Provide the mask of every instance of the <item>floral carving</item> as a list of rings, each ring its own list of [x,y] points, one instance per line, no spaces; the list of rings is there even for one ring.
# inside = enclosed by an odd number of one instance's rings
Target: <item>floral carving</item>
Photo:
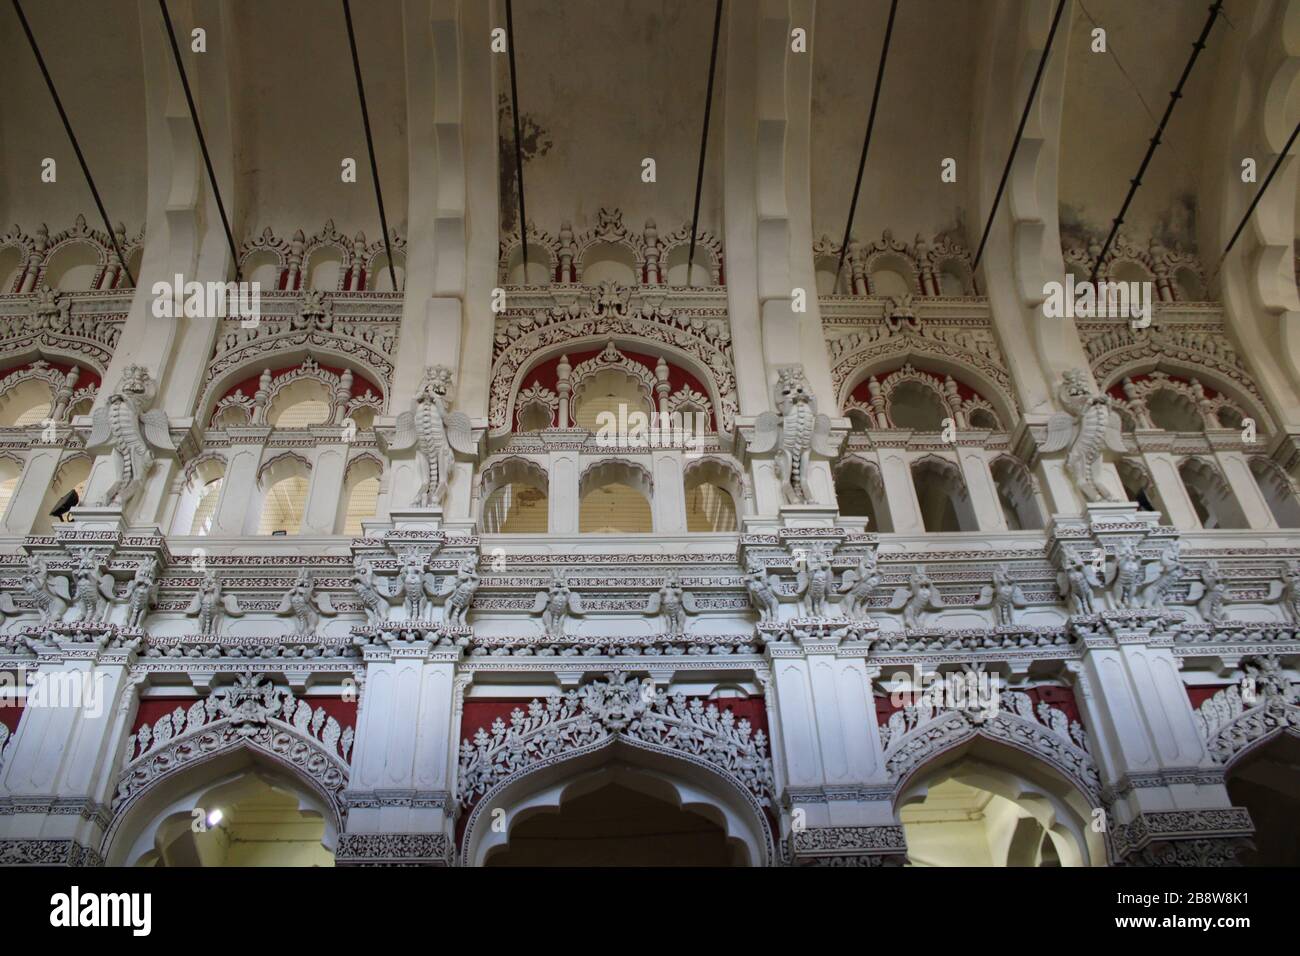
[[[679,693],[670,697],[648,680],[640,684],[624,673],[528,705],[511,713],[508,723],[498,718],[488,731],[480,727],[471,740],[463,740],[460,751],[459,800],[468,807],[506,778],[539,763],[619,735],[704,761],[748,790],[762,806],[771,806],[774,789],[774,777],[765,734],[730,712]]]

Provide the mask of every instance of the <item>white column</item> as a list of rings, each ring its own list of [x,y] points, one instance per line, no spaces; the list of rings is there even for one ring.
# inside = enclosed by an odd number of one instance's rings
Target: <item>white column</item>
[[[1216,450],[1215,456],[1235,498],[1240,505],[1249,527],[1253,529],[1276,529],[1278,525],[1259,486],[1244,454],[1234,450]]]
[[[686,533],[686,519],[682,456],[680,449],[656,450],[651,455],[652,472],[654,481],[652,506],[653,528],[656,533]]]
[[[1150,473],[1170,524],[1181,530],[1200,530],[1201,524],[1177,468],[1175,456],[1169,453],[1148,451],[1143,454],[1143,459]]]
[[[895,533],[904,534],[924,533],[925,528],[910,469],[910,458],[907,453],[897,449],[884,449],[878,453],[886,501]]]
[[[256,482],[263,455],[263,443],[271,431],[267,428],[262,434],[234,445],[228,450],[221,493],[210,534],[217,536],[237,536],[256,532],[261,493]]]
[[[1008,531],[1005,518],[985,453],[982,449],[958,447],[957,454],[963,478],[980,531]]]
[[[313,450],[311,475],[300,534],[308,535],[332,535],[344,507],[344,479],[349,445],[340,441],[330,441],[327,436],[314,435],[321,443]]]
[[[548,463],[549,481],[548,506],[549,510],[549,529],[551,534],[574,534],[578,532],[579,502],[579,455],[575,452],[551,452]]]

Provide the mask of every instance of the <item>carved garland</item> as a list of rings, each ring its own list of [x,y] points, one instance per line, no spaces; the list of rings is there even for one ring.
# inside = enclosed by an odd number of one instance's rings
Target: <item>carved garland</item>
[[[1300,736],[1300,706],[1280,694],[1260,694],[1260,701],[1248,707],[1237,684],[1216,692],[1195,711],[1196,722],[1210,754],[1217,763],[1226,765],[1265,740],[1284,732]]]
[[[22,308],[25,312],[0,316],[0,353],[11,355],[34,352],[47,357],[85,363],[101,377],[109,365],[126,319],[129,294],[119,293],[113,296],[90,299],[39,288]]]
[[[765,734],[731,712],[679,693],[670,697],[660,690],[651,692],[625,673],[560,694],[512,711],[508,725],[498,717],[489,730],[479,728],[472,738],[461,741],[457,798],[468,807],[509,778],[544,761],[552,761],[613,737],[622,737],[704,763],[749,794],[763,807],[771,807],[775,789],[773,767]]]
[[[112,802],[113,813],[120,815],[128,805],[170,773],[181,767],[240,746],[252,747],[304,774],[326,797],[341,822],[347,814],[343,796],[349,777],[348,759],[355,733],[351,727],[345,729],[319,705],[314,710],[306,700],[296,698],[288,688],[272,684],[268,675],[239,674],[235,684],[219,688],[185,708],[178,707],[152,724],[144,724],[127,741],[127,762],[119,778]]]
[[[1000,693],[1001,704],[990,718],[986,711],[939,709],[927,700],[895,712],[880,730],[888,771],[897,780],[896,789],[900,791],[908,778],[918,769],[936,756],[978,735],[1009,745],[1043,759],[1073,782],[1089,797],[1100,800],[1101,784],[1098,772],[1086,750],[1086,738],[1082,725],[1069,719],[1065,712],[1040,701],[1036,708],[1030,695],[1016,691]]]
[[[526,372],[541,352],[567,345],[572,351],[585,344],[599,344],[617,336],[627,336],[660,344],[683,354],[704,367],[700,379],[715,392],[713,406],[718,411],[718,430],[730,434],[739,408],[730,339],[724,322],[701,322],[698,317],[676,314],[664,308],[640,306],[634,312],[598,301],[595,305],[572,309],[538,309],[530,316],[515,316],[497,323],[488,423],[494,436],[507,432]]]

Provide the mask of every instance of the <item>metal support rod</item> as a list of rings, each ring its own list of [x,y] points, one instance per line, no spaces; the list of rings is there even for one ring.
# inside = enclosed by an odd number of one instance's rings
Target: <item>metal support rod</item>
[[[368,112],[350,8],[349,0],[342,0],[355,76],[376,197],[378,206],[391,283],[394,291],[398,291],[391,245],[376,160],[371,127]]]
[[[723,7],[723,0],[717,0],[715,10],[714,26],[707,85],[705,106],[692,219],[692,224],[687,263],[687,287],[692,286],[693,263],[698,227],[698,222],[704,172],[717,58]]]
[[[892,0],[883,41],[874,90],[851,202],[832,289],[837,285],[844,259],[846,254],[860,188],[873,130],[888,52],[897,8],[898,0]]]
[[[524,194],[523,162],[516,72],[515,45],[513,26],[512,0],[506,0],[507,39],[511,94],[511,103],[513,124],[519,210],[519,232],[523,271],[523,284],[528,285],[528,255],[526,237],[526,214]]]
[[[1130,182],[1130,187],[1119,214],[1113,221],[1111,230],[1093,265],[1089,281],[1095,283],[1100,267],[1123,221],[1126,213],[1147,169],[1177,102],[1182,96],[1182,90],[1222,8],[1222,0],[1217,0],[1209,8],[1209,14],[1175,88],[1171,93],[1169,101],[1149,145],[1136,176]]]
[[[1014,141],[1002,173],[990,211],[973,262],[972,271],[977,270],[1009,176],[1009,172],[1014,162],[1027,120],[1044,72],[1046,63],[1050,54],[1057,29],[1065,4],[1065,0],[1058,0],[1046,43],[1039,60],[1037,69],[1017,129]]]
[[[236,282],[240,279],[239,259],[225,207],[219,189],[185,69],[165,0],[158,0],[159,6],[166,28],[175,63],[180,77],[205,166],[210,186],[213,191],[233,261]]]
[[[123,255],[100,195],[44,60],[21,6],[19,0],[12,0],[14,8],[39,67],[80,165],[118,260],[132,286],[136,286],[135,279]]]
[[[1300,133],[1300,123],[1297,124],[1289,138],[1274,162],[1266,178],[1256,193],[1231,237],[1223,253],[1223,259],[1228,255],[1274,177],[1284,160],[1288,155],[1292,146]]]

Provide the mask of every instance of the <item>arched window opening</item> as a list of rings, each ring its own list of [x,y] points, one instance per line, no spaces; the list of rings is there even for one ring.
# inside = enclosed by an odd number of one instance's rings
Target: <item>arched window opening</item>
[[[632,787],[611,783],[589,791],[565,797],[557,812],[526,815],[510,829],[509,843],[488,856],[485,866],[734,866],[746,864],[744,848],[728,840],[723,827],[704,816]]]
[[[913,463],[911,471],[924,526],[927,532],[965,532],[978,530],[976,519],[965,485],[956,466],[948,462],[932,457]]]
[[[202,536],[210,533],[217,513],[224,476],[225,464],[218,456],[202,458],[187,469],[187,479],[179,492],[176,509],[172,522],[172,534]]]
[[[260,251],[249,255],[244,261],[241,272],[249,282],[257,283],[262,290],[279,290],[282,272],[282,267],[278,257],[275,253],[268,251]]]
[[[309,284],[311,290],[336,292],[340,287],[340,279],[343,272],[343,258],[341,250],[331,245],[320,247],[310,254],[307,270],[310,277]]]
[[[1284,733],[1245,757],[1231,769],[1225,782],[1233,805],[1245,807],[1255,828],[1253,848],[1238,853],[1238,862],[1247,866],[1279,866],[1294,867],[1300,864],[1300,816],[1294,811],[1300,800],[1300,739],[1289,733]]]
[[[551,427],[553,420],[553,413],[549,406],[533,400],[518,411],[518,431],[522,433],[542,431]]]
[[[1037,501],[1030,475],[1023,465],[1004,457],[995,461],[990,467],[1005,520],[1010,530],[1041,530],[1043,526],[1042,514]]]
[[[867,518],[866,529],[870,531],[889,533],[893,531],[892,521],[884,494],[883,482],[879,470],[875,465],[856,458],[845,459],[834,471],[836,497],[841,515],[848,517],[863,517]]]
[[[547,286],[553,282],[555,269],[548,249],[529,240],[527,247],[528,251],[527,275],[525,275],[521,249],[517,244],[513,247],[507,262],[507,272],[508,284],[518,286]]]
[[[1156,489],[1146,469],[1134,461],[1124,459],[1117,462],[1117,468],[1126,496],[1129,500],[1138,504],[1140,511],[1165,511],[1159,500]]]
[[[686,492],[687,532],[735,532],[737,528],[736,506],[730,493],[722,487],[706,482],[700,482],[692,486],[688,485]]]
[[[1188,459],[1179,466],[1179,473],[1194,508],[1203,528],[1239,529],[1247,527],[1243,512],[1223,477],[1213,466],[1199,459]]]
[[[851,294],[851,270],[847,262],[839,272],[837,278],[836,267],[839,259],[835,256],[819,256],[815,262],[817,290],[818,295],[844,295]]]
[[[942,431],[943,419],[948,417],[948,412],[940,396],[925,384],[915,381],[907,381],[899,384],[890,393],[887,411],[890,421],[895,428],[905,428],[925,432]]]
[[[18,427],[40,424],[50,416],[53,397],[49,384],[38,379],[28,379],[11,388],[0,400],[0,425]]]
[[[331,405],[330,396],[324,385],[316,380],[304,379],[286,386],[276,394],[267,411],[267,422],[276,429],[300,429],[325,423],[329,418]]]
[[[350,536],[359,536],[363,533],[362,520],[374,518],[377,510],[382,468],[378,462],[368,458],[359,458],[350,464],[346,473],[344,488],[346,505],[338,532]]]
[[[1249,463],[1256,482],[1274,518],[1281,528],[1300,528],[1300,500],[1291,481],[1275,463],[1262,457],[1253,457]]]
[[[545,534],[549,529],[549,505],[547,491],[525,482],[520,481],[506,484],[494,490],[485,502],[483,512],[483,532],[488,533],[511,534]]]
[[[1197,432],[1204,430],[1204,422],[1198,410],[1187,397],[1169,389],[1158,389],[1147,397],[1146,402],[1151,419],[1157,427],[1167,431]]]
[[[181,807],[171,803],[162,818],[152,822],[127,851],[126,865],[164,867],[333,867],[335,854],[329,847],[338,838],[316,798],[303,793],[280,774],[251,769],[196,794]],[[206,827],[195,828],[193,807],[203,807]]]
[[[650,500],[651,489],[649,477],[643,469],[625,462],[605,462],[588,470],[580,480],[579,533],[647,533],[654,530]]]
[[[1105,863],[1105,843],[1091,835],[1089,802],[1075,787],[1049,767],[1028,764],[1031,758],[1014,757],[1007,767],[978,757],[976,751],[993,753],[993,746],[979,742],[967,753],[910,785],[898,814],[906,836],[909,865],[936,867],[1077,867]]]
[[[611,281],[623,286],[635,286],[640,285],[635,255],[627,247],[613,243],[598,242],[592,245],[583,254],[581,264],[581,281],[583,285],[594,286],[606,281]]]
[[[15,292],[21,275],[24,270],[24,258],[17,246],[7,246],[0,249],[0,294],[7,294]]]
[[[916,294],[917,288],[911,265],[900,257],[891,254],[881,256],[872,261],[869,272],[872,294],[879,296],[901,297],[910,294]]]
[[[1112,282],[1151,282],[1155,279],[1144,267],[1135,262],[1128,260],[1124,260],[1112,264],[1108,271],[1108,279]]]
[[[601,413],[609,413],[618,421],[628,421],[633,413],[640,412],[647,416],[647,425],[653,406],[641,381],[621,369],[601,369],[589,376],[580,384],[574,397],[573,418],[576,426],[594,432],[601,430]]]
[[[205,483],[199,494],[189,532],[192,535],[205,535],[209,533],[215,516],[223,481],[223,477],[217,477]]]
[[[100,270],[100,257],[98,251],[87,242],[76,241],[60,247],[47,260],[43,281],[44,285],[57,291],[87,291],[95,288],[95,282]]]
[[[395,257],[393,271],[396,276],[397,286],[395,291],[388,266],[388,255],[380,253],[370,264],[366,277],[366,284],[369,290],[380,292],[403,291],[405,284],[405,259],[400,255]]]
[[[515,534],[545,534],[549,529],[549,477],[544,469],[534,461],[516,458],[497,462],[484,470],[482,487],[483,501],[480,517],[480,527],[484,533]]]
[[[304,516],[309,484],[310,469],[305,462],[289,455],[284,455],[263,469],[259,483],[264,492],[257,533],[261,535],[285,534],[296,535],[300,533]]]
[[[713,277],[714,268],[708,253],[697,247],[691,266],[688,284],[687,265],[688,246],[680,245],[671,249],[666,258],[666,281],[669,286],[685,286],[690,285],[696,288],[714,285],[715,281]]]

